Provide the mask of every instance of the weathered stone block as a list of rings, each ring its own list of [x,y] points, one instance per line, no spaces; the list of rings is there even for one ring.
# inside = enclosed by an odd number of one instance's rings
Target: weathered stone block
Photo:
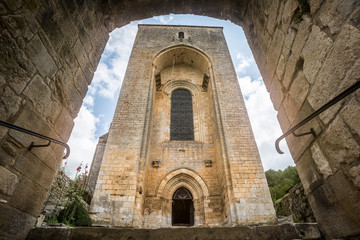
[[[284,8],[281,14],[282,14],[282,29],[285,33],[287,30],[289,25],[290,25],[292,18],[293,14],[294,14],[296,9],[299,7],[299,2],[295,0],[290,0],[285,2]]]
[[[35,33],[37,28],[38,28],[36,20],[32,19],[33,16],[30,14],[18,15],[4,16],[3,19],[6,26],[10,32],[15,38],[20,38],[18,37],[24,38],[27,40],[31,39]]]
[[[37,34],[31,41],[27,44],[26,49],[32,61],[38,70],[40,74],[44,77],[48,76],[51,77],[55,72],[57,68],[54,61],[49,54],[46,48]]]
[[[270,92],[270,97],[273,103],[275,110],[278,110],[284,98],[284,88],[279,80],[276,78],[273,82],[272,80],[272,84]]]
[[[321,4],[324,1],[322,0],[308,0],[308,3],[310,7],[310,11],[311,15],[315,15],[315,12],[320,8]]]
[[[14,115],[19,109],[21,105],[21,98],[16,95],[9,87],[5,87],[5,89],[2,93],[0,97],[0,112],[2,116],[7,116],[7,118],[8,118]],[[6,118],[4,119],[5,121],[6,119]]]
[[[356,236],[360,234],[358,227],[360,206],[358,203],[360,202],[360,192],[354,187],[353,183],[348,181],[344,174],[340,170],[328,178],[326,182],[325,182],[308,195],[308,199],[320,227],[325,233],[327,238],[331,239],[335,239],[341,236]]]
[[[63,108],[60,113],[58,118],[55,123],[54,128],[54,129],[57,133],[61,137],[63,141],[67,142],[70,136],[72,130],[74,126],[73,118],[72,117],[67,109]]]
[[[74,87],[74,77],[69,74],[68,72],[64,71],[58,71],[53,80],[51,88],[55,89],[55,93],[63,105],[64,106],[69,110],[72,116],[72,117],[76,117],[79,110],[82,104],[82,100],[81,96],[76,87]]]
[[[316,82],[314,84],[308,97],[309,102],[314,109],[318,109],[334,97],[357,81],[356,73],[359,74],[360,70],[359,68],[353,68],[354,65],[358,65],[358,57],[360,53],[360,30],[350,25],[345,24],[325,60],[323,65],[318,74]],[[331,120],[336,113],[338,108],[340,105],[338,104],[334,106],[332,111],[327,110],[321,117],[326,124]],[[353,71],[351,79],[346,75]],[[348,73],[351,68],[352,70]]]
[[[25,176],[47,190],[50,190],[51,183],[53,182],[53,178],[55,174],[55,171],[50,168],[44,163],[39,160],[36,156],[29,152],[29,153],[26,154],[19,157],[16,161],[14,165],[14,168]]]
[[[303,153],[309,147],[312,142],[314,138],[311,134],[299,137],[296,137],[291,134],[287,138],[287,142],[291,153],[295,162],[296,162]],[[322,130],[321,126],[318,120],[319,119],[313,119],[295,131],[296,134],[299,134],[309,132],[312,127],[316,133],[319,134]],[[294,126],[300,122],[308,116],[314,111],[306,100],[303,104],[292,124],[292,126]]]
[[[285,38],[284,32],[282,30],[278,29],[275,30],[277,31],[273,34],[271,43],[269,49],[269,53],[267,58],[266,71],[269,76],[273,76],[276,69],[277,63],[279,62],[279,58],[283,47],[283,43]]]
[[[14,124],[29,130],[37,132],[44,135],[50,135],[51,129],[38,115],[36,112],[32,111],[31,106],[28,106],[27,109],[22,111],[17,119]],[[31,144],[31,142],[38,140],[36,137],[14,130],[10,130],[9,135],[13,137],[16,141],[20,143],[26,148]]]
[[[57,9],[54,8],[57,6],[45,6],[48,8],[44,10],[42,14],[38,16],[39,22],[42,28],[46,34],[47,39],[48,38],[55,50],[57,50],[61,45],[64,40],[62,36],[60,25],[62,25],[64,21],[70,21],[70,19],[61,17],[59,16],[64,13],[62,12]]]
[[[271,1],[271,4],[269,10],[268,9],[269,17],[267,23],[267,29],[270,33],[274,32],[276,24],[278,10],[279,2],[277,1]]]
[[[347,104],[342,111],[341,114],[346,124],[350,127],[353,132],[359,136],[360,136],[360,105],[356,100],[354,96]]]
[[[304,47],[302,52],[304,57],[304,74],[311,84],[315,81],[315,77],[322,65],[329,50],[333,43],[332,39],[330,37],[329,38],[325,32],[321,31],[319,27],[315,25],[313,25],[309,36]]]
[[[41,187],[37,184],[26,177],[22,175],[20,182],[17,186],[11,197],[11,198],[8,202],[9,205],[16,208],[21,211],[29,214],[34,217],[37,217],[43,205],[46,196],[47,190]],[[51,181],[50,184],[51,186]]]
[[[304,18],[299,25],[297,29],[297,33],[294,40],[292,47],[292,54],[293,54],[297,57],[299,57],[306,41],[308,37],[311,30],[312,22],[311,18],[310,18],[306,16],[302,17]]]
[[[56,118],[58,117],[60,110],[60,106],[57,102],[52,100],[51,98],[52,94],[51,90],[39,75],[35,75],[31,82],[28,85],[24,91],[24,93],[34,105],[34,106],[37,110],[38,111],[43,113],[45,118],[51,123],[54,123]]]
[[[293,125],[294,121],[299,109],[299,107],[297,103],[290,94],[287,94],[282,104],[283,106],[290,123]]]
[[[282,80],[283,86],[284,84],[285,89],[289,89],[289,87],[292,81],[294,75],[296,71],[296,67],[297,63],[298,62],[302,59],[295,57],[295,55],[290,55],[287,61],[285,71],[284,76]]]
[[[296,76],[292,83],[290,88],[289,95],[293,98],[296,103],[297,107],[296,110],[298,110],[300,109],[308,94],[308,93],[310,86],[308,82],[306,76],[305,78],[304,73],[303,71],[299,71]]]
[[[342,169],[342,164],[351,164],[359,160],[360,154],[360,147],[358,142],[354,139],[349,131],[340,117],[337,117],[329,126],[322,136],[320,137],[320,141],[319,143],[323,150],[332,167],[336,171]]]
[[[19,181],[17,175],[11,172],[7,169],[2,166],[0,166],[0,194],[3,194],[7,196],[11,196],[17,185]]]
[[[6,14],[7,10],[5,6],[4,5],[0,3],[0,14]]]
[[[75,86],[80,94],[83,99],[85,97],[88,90],[88,83],[81,69],[78,69],[74,77],[74,80]]]
[[[10,156],[15,157],[18,155],[18,150],[19,146],[16,146],[18,145],[13,143],[15,142],[10,140],[3,142],[1,146],[3,150],[5,150]]]
[[[283,51],[283,55],[287,57],[291,48],[297,33],[297,30],[295,28],[291,27],[287,30],[287,34],[285,38]]]
[[[360,165],[359,165],[352,167],[349,171],[349,173],[352,178],[352,180],[354,184],[357,188],[359,191],[360,189]]]
[[[0,55],[8,57],[0,58],[0,71],[10,84],[13,80],[13,78],[18,78],[26,83],[26,81],[36,70],[34,66],[21,49],[19,49],[18,45],[8,32],[6,30],[2,32],[2,36],[0,39]]]
[[[316,142],[315,142],[311,148],[312,157],[320,174],[322,174],[325,179],[333,173],[328,161],[322,152],[320,148]]]
[[[9,204],[0,204],[0,210],[1,214],[0,223],[0,230],[1,234],[0,239],[2,240],[15,239],[19,240],[26,239],[29,231],[34,225],[36,221],[36,217],[34,217],[8,205]]]
[[[5,3],[11,11],[14,11],[18,9],[22,6],[22,1],[20,0],[13,0],[15,1],[9,0],[4,0]]]
[[[331,1],[324,1],[324,3],[319,11],[319,19],[323,26],[325,26],[329,28],[331,34],[335,34],[341,31],[341,28],[344,22],[353,11],[357,7],[359,7],[359,2],[355,0],[335,0]]]

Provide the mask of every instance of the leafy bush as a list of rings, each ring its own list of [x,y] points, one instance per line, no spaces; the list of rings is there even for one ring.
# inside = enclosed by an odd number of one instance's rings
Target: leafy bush
[[[71,226],[91,226],[92,222],[85,208],[81,202],[79,200],[75,199],[75,200],[70,203],[70,204],[66,205],[64,209],[60,212],[58,217],[58,221]]]
[[[296,168],[292,166],[288,166],[284,171],[280,170],[276,171],[272,169],[267,170],[265,173],[268,183],[270,190],[271,196],[274,204],[276,200],[280,199],[285,196],[288,190],[296,184],[301,182],[300,181]]]
[[[86,179],[86,174],[81,174],[76,176],[74,180],[70,182],[70,186],[65,196],[68,198],[68,203],[65,207],[59,214],[58,221],[71,226],[91,226],[92,223],[87,211],[84,206],[81,202],[83,200],[89,200],[90,193],[86,192],[84,188],[84,183]]]

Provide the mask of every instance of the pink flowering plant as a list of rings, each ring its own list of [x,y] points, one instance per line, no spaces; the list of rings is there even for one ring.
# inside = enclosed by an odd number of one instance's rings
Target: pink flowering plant
[[[68,202],[63,210],[59,213],[59,221],[71,226],[91,226],[91,220],[88,215],[87,211],[84,206],[84,200],[88,200],[84,198],[86,191],[85,187],[88,171],[87,172],[88,165],[85,166],[85,171],[81,174],[82,164],[81,162],[76,171],[75,179],[71,183],[66,195]],[[86,195],[88,198],[88,193]]]

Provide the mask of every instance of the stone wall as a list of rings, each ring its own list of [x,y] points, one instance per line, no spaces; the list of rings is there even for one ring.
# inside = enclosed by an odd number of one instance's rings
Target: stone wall
[[[102,13],[94,9],[94,4],[89,1],[78,2],[66,1],[0,1],[0,64],[0,119],[56,139],[67,142],[73,126],[73,118],[76,117],[103,50],[108,38],[108,32],[101,21]],[[64,149],[61,145],[52,144],[46,148],[34,148],[30,151],[26,150],[32,141],[38,144],[46,144],[46,141],[12,130],[0,126],[0,167],[1,171],[0,192],[0,210],[2,217],[0,221],[1,239],[23,239],[27,232],[34,224],[39,214],[54,177],[61,163]]]
[[[86,189],[90,191],[92,197],[94,192],[99,173],[101,164],[105,149],[105,146],[107,141],[108,133],[104,134],[105,135],[100,136],[96,148],[92,162],[88,177],[87,176],[86,185]]]
[[[248,9],[243,26],[257,63],[275,108],[278,112],[278,118],[284,132],[315,111],[345,89],[360,80],[360,28],[359,21],[360,1],[308,1],[309,7],[308,12],[304,11],[300,22],[293,19],[294,14],[302,10],[299,4],[307,1],[262,1],[251,7],[263,9],[255,12]],[[317,138],[310,135],[297,138],[291,135],[286,139],[295,162],[301,180],[316,218],[320,226],[330,238],[360,234],[359,228],[360,218],[358,214],[360,207],[359,175],[360,153],[359,123],[360,119],[359,91],[324,112],[318,117],[296,131],[298,133],[308,132],[311,127],[315,130]]]
[[[284,131],[311,113],[338,93],[359,79],[359,0],[308,0],[310,10],[302,15],[302,22],[293,21],[291,16],[300,11],[298,0],[202,1],[168,1],[154,0],[150,2],[136,1],[104,1],[58,0],[40,1],[0,0],[0,49],[2,57],[0,61],[0,113],[1,119],[61,140],[67,141],[73,125],[73,120],[79,109],[108,38],[109,32],[132,21],[163,14],[176,13],[198,14],[229,20],[243,27],[271,97]],[[338,238],[351,235],[359,235],[359,185],[360,174],[359,159],[359,94],[355,93],[309,123],[298,132],[305,132],[312,126],[319,136],[315,139],[310,136],[296,138],[289,136],[287,140],[304,187],[319,224],[329,237]],[[49,148],[33,149],[30,153],[26,149],[34,138],[0,127],[0,190],[1,228],[4,238],[21,239],[34,223],[53,178],[60,164],[64,148],[54,145]]]
[[[30,240],[48,240],[46,239],[59,240],[82,239],[94,240],[103,238],[111,240],[124,239],[148,239],[171,240],[196,239],[201,240],[244,240],[248,239],[257,240],[286,239],[309,239],[318,240],[323,239],[316,224],[295,224],[293,225],[287,224],[271,226],[248,226],[228,227],[208,228],[210,227],[196,228],[180,228],[144,229],[122,228],[109,228],[103,227],[91,228],[87,227],[67,228],[62,227],[44,228],[36,228],[31,231],[27,239]]]
[[[304,192],[304,189],[301,183],[298,183],[290,189],[286,195],[278,202],[276,202],[276,212],[278,216],[291,216],[294,222],[316,222],[313,213],[306,196]]]

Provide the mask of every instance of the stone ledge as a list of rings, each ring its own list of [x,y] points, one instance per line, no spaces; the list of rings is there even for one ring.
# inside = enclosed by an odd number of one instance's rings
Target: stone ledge
[[[82,227],[78,228],[64,227],[44,227],[32,229],[27,238],[27,240],[40,240],[45,239],[60,240],[70,240],[85,239],[90,240],[101,239],[105,239],[109,240],[114,239],[128,239],[137,240],[141,239],[174,240],[178,240],[182,239],[187,240],[193,239],[200,240],[208,240],[215,239],[220,240],[224,239],[229,240],[252,239],[256,240],[275,239],[323,239],[319,231],[317,224],[282,224],[284,225],[261,226],[241,226],[233,227],[197,228],[193,227],[185,228],[172,228],[150,229],[121,228],[101,227]]]

